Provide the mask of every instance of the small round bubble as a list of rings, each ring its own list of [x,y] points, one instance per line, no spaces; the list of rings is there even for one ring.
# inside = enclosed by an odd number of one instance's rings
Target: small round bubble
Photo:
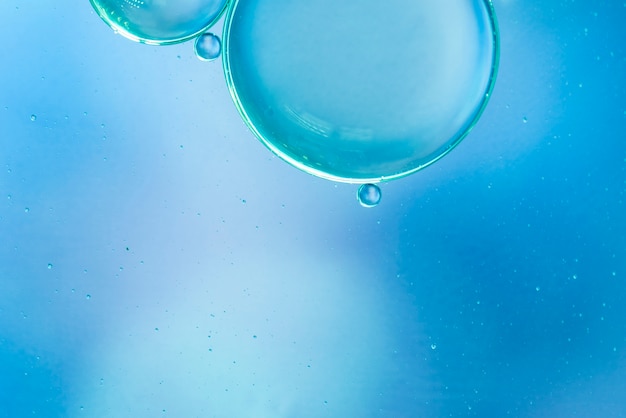
[[[220,56],[222,47],[220,38],[216,35],[212,33],[208,32],[199,36],[195,42],[195,51],[196,55],[200,60],[205,61],[212,61],[216,59]]]
[[[374,184],[364,184],[359,187],[357,194],[357,198],[360,204],[364,207],[370,208],[377,206],[380,202],[382,195],[380,188]]]
[[[228,5],[228,0],[90,0],[93,7],[100,17],[116,32],[132,40],[148,44],[159,45],[171,44],[189,40],[205,31],[217,21]]]
[[[438,160],[456,146],[476,123],[485,107],[495,82],[498,59],[498,34],[493,8],[489,0],[440,0],[436,1],[390,0],[383,2],[355,0],[270,0],[233,0],[227,11],[224,28],[222,56],[229,90],[239,112],[256,137],[278,156],[301,170],[330,180],[364,184],[395,179],[415,172]]]

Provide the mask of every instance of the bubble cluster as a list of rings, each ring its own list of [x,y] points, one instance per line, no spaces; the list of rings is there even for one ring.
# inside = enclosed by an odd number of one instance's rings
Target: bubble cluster
[[[245,122],[257,138],[283,160],[308,173],[331,180],[362,184],[364,191],[380,190],[373,183],[400,178],[428,166],[449,152],[468,134],[483,112],[495,83],[499,53],[499,36],[491,0],[389,0],[385,2],[354,0],[312,0],[297,2],[288,0],[90,0],[100,17],[117,32],[130,39],[148,44],[165,45],[196,38],[195,52],[199,59],[209,61],[222,55],[226,81],[235,104]],[[222,38],[205,31],[219,19],[224,11],[226,16]]]

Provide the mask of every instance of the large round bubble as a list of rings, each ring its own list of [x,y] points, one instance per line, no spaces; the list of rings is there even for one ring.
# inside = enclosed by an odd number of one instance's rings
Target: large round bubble
[[[200,34],[217,21],[227,6],[228,0],[90,0],[93,7],[103,20],[117,32],[130,39],[148,44],[158,45],[171,44],[187,40]]]
[[[223,60],[227,81],[235,103],[245,121],[257,137],[276,154],[291,164],[311,174],[337,181],[364,183],[388,180],[412,173],[434,162],[456,146],[477,121],[485,106],[495,80],[498,58],[498,35],[492,4],[486,0],[387,0],[306,0],[234,0],[227,12],[223,38],[224,42]]]

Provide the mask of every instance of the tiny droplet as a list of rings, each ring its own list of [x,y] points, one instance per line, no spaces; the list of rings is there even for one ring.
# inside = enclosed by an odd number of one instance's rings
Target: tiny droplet
[[[200,60],[205,61],[212,61],[216,59],[220,56],[221,52],[221,41],[219,37],[213,33],[207,32],[197,37],[195,43],[195,51],[196,55]]]
[[[360,186],[357,192],[357,198],[359,202],[363,207],[370,208],[378,205],[381,199],[382,195],[380,188],[374,184],[368,183]]]

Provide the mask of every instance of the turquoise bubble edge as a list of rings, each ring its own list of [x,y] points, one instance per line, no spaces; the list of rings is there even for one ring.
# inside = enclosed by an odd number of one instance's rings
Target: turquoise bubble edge
[[[472,120],[465,131],[448,145],[442,152],[429,161],[409,170],[385,176],[361,178],[350,178],[333,175],[305,164],[284,154],[281,150],[268,141],[264,137],[255,127],[244,108],[235,87],[230,67],[229,54],[229,35],[232,22],[239,0],[231,0],[227,8],[222,35],[223,46],[222,51],[222,65],[228,89],[236,108],[246,125],[261,143],[282,160],[308,174],[321,178],[341,183],[358,184],[387,182],[405,177],[415,173],[435,163],[448,154],[466,138],[480,119],[494,90],[500,62],[500,42],[499,27],[492,0],[483,0],[491,24],[493,48],[491,72],[489,78],[489,82],[482,101]]]
[[[98,15],[113,31],[130,40],[144,44],[159,46],[172,45],[185,42],[197,37],[205,32],[219,21],[227,10],[232,2],[231,0],[226,0],[222,8],[213,20],[211,21],[201,29],[189,35],[178,38],[166,40],[158,40],[147,38],[143,38],[132,33],[119,26],[113,21],[109,17],[103,9],[96,4],[95,0],[89,0],[92,7]]]

